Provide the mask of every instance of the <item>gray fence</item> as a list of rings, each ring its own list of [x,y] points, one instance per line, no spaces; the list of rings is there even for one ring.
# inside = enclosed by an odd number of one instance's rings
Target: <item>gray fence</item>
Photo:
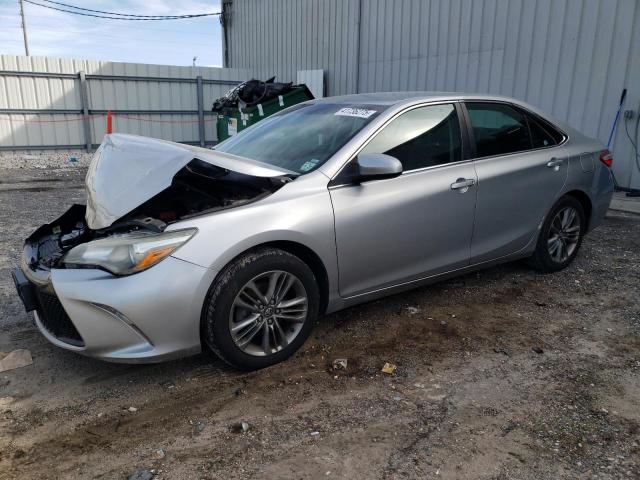
[[[111,112],[114,132],[138,134],[204,146],[217,141],[215,125],[216,117],[210,110],[213,101],[233,86],[249,77],[248,70],[204,67],[184,67],[76,60],[45,57],[28,57],[1,55],[0,60],[0,151],[65,149],[72,150],[81,149],[92,150],[100,143],[106,130],[107,112]]]

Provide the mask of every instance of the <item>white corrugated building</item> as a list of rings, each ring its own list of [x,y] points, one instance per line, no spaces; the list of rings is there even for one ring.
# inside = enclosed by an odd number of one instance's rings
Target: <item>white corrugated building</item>
[[[640,0],[223,0],[225,15],[223,57],[228,67],[248,69],[262,79],[276,74],[281,81],[296,81],[299,70],[323,69],[326,95],[381,91],[422,90],[489,92],[523,99],[588,134],[607,142],[623,88],[629,89],[623,109],[634,111],[634,118],[626,123],[632,135],[640,107]],[[640,188],[640,162],[624,129],[626,121],[621,117],[613,143],[616,179],[621,186]]]

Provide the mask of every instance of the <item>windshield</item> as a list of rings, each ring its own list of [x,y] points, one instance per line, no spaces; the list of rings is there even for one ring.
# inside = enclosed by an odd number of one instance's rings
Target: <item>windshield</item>
[[[302,105],[295,109],[269,117],[221,143],[213,149],[255,160],[303,174],[312,171],[324,163],[366,125],[372,121],[387,106],[373,105],[352,105],[319,103]]]

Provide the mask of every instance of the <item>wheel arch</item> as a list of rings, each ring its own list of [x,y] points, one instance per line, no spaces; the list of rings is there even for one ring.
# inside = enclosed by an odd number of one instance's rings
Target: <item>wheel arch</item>
[[[257,244],[245,249],[237,254],[227,262],[216,275],[212,282],[202,307],[201,319],[202,319],[209,299],[210,292],[212,288],[228,266],[240,257],[250,252],[264,248],[277,248],[294,255],[307,264],[312,271],[318,283],[318,287],[320,294],[319,314],[323,315],[327,310],[329,298],[329,275],[327,269],[319,255],[312,249],[306,245],[296,241],[286,240],[274,240]]]
[[[583,207],[587,224],[585,230],[588,231],[589,229],[593,207],[592,201],[591,200],[587,193],[583,192],[585,191],[575,189],[567,192],[564,194],[574,198],[579,201],[582,206]]]
[[[323,261],[317,253],[309,247],[299,242],[284,240],[274,241],[264,243],[252,248],[251,250],[266,247],[278,248],[298,257],[311,269],[318,282],[318,286],[320,293],[320,299],[319,314],[323,315],[327,309],[329,296],[329,278],[328,273]]]

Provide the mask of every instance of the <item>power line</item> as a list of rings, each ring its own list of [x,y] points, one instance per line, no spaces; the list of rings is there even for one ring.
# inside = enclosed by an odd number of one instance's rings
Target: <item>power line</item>
[[[82,16],[106,19],[128,21],[159,21],[185,19],[197,18],[220,15],[220,12],[216,12],[197,14],[166,16],[148,16],[132,14],[125,14],[110,12],[106,12],[82,8],[49,0],[41,0],[59,5],[84,11],[100,13],[100,15],[93,13],[84,13],[79,11],[75,11],[38,3],[32,0],[23,0],[24,2],[50,9],[63,12]]]
[[[192,14],[180,15],[150,15],[128,14],[118,13],[114,12],[97,10],[80,7],[52,0],[38,0],[48,3],[62,6],[78,10],[109,15],[130,17],[137,18],[172,18],[170,19],[179,18],[190,18],[195,15],[196,16],[205,16],[218,15],[219,13]]]
[[[164,33],[169,32],[174,33],[178,33],[182,36],[195,35],[210,37],[214,34],[210,32],[194,31],[190,29],[185,30],[181,28],[154,27],[147,23],[136,26],[136,32],[159,32]],[[51,16],[47,15],[41,15],[29,12],[29,19],[45,20],[43,22],[39,21],[35,22],[32,20],[29,23],[29,27],[41,27],[46,29],[51,27]],[[20,22],[20,17],[19,13],[14,16],[5,16],[4,18],[9,19],[16,22],[14,26],[8,26],[7,29],[21,29]],[[77,30],[72,30],[77,33],[87,33]],[[0,15],[0,23],[2,20],[4,16]],[[206,20],[208,18],[203,16],[202,20]],[[65,29],[65,31],[70,31],[69,29]],[[80,21],[83,19],[77,19]]]

